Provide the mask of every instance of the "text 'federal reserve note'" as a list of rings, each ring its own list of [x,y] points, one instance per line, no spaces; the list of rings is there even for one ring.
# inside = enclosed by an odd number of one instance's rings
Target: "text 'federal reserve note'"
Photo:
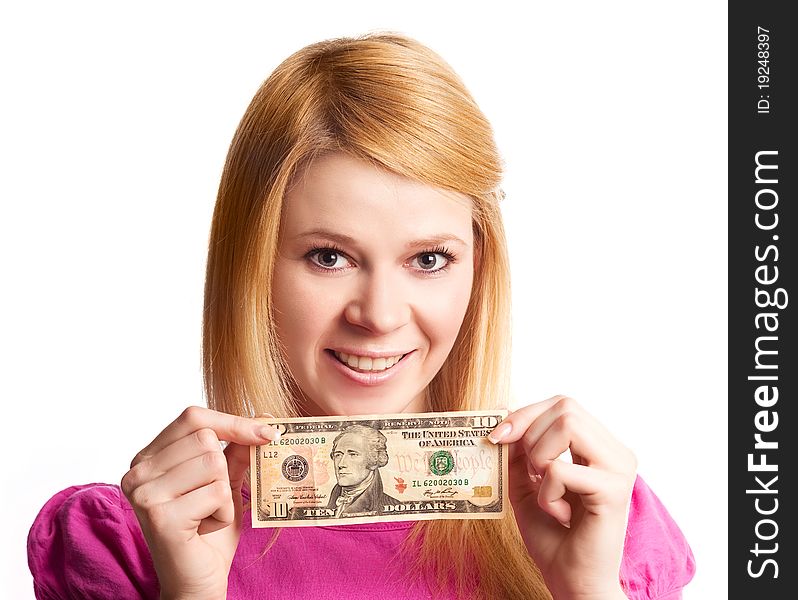
[[[278,419],[260,419],[276,426],[281,432],[280,441],[251,447],[252,527],[282,527],[436,519],[478,519],[503,518],[507,507],[508,448],[488,442],[487,435],[508,415],[507,410],[485,411]]]

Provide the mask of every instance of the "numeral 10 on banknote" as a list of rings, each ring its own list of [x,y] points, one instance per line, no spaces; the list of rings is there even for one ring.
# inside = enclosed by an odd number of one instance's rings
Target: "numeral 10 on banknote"
[[[507,448],[489,442],[486,437],[507,415],[506,411],[483,411],[279,419],[262,419],[281,430],[280,441],[251,447],[252,527],[310,526],[332,522],[337,524],[460,518],[502,518],[507,508]]]

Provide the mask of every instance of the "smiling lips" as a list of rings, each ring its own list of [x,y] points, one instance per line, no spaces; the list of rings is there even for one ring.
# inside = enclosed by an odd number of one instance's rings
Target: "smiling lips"
[[[352,355],[337,351],[332,352],[338,360],[354,371],[368,373],[384,371],[391,368],[403,358],[407,354],[388,357],[375,358]]]

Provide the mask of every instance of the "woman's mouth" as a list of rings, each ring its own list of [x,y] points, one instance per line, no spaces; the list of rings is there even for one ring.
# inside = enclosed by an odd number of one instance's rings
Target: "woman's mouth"
[[[326,348],[324,352],[329,358],[331,367],[347,380],[361,386],[371,387],[381,385],[401,376],[402,372],[412,367],[416,360],[416,350],[394,356],[377,358],[352,355]]]
[[[388,370],[403,359],[408,354],[402,354],[390,357],[378,358],[367,357],[352,355],[337,351],[330,351],[338,361],[354,371],[364,373],[376,373]]]

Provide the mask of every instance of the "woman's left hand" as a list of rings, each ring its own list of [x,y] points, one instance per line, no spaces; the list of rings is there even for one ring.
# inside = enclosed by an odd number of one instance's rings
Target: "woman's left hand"
[[[625,598],[620,586],[619,577],[630,499],[636,476],[637,461],[633,453],[618,441],[574,400],[564,396],[557,396],[512,412],[491,434],[489,440],[510,445],[510,496],[519,529],[530,554],[540,569],[555,600],[591,600]],[[568,449],[571,453],[573,464],[558,458]]]

